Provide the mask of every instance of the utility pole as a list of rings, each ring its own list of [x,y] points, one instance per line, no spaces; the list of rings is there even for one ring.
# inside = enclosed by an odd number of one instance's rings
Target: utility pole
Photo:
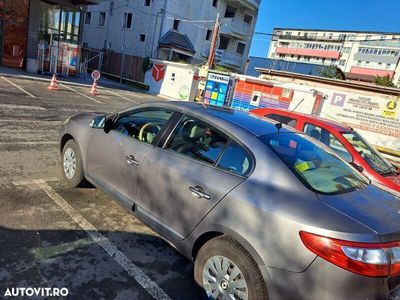
[[[210,68],[212,68],[214,64],[216,45],[217,39],[219,35],[220,25],[219,13],[218,12],[214,28],[213,33],[208,60],[207,65]]]

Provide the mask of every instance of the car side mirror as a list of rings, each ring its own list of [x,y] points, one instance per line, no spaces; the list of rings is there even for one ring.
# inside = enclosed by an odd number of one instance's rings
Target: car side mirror
[[[114,121],[111,119],[106,119],[105,121],[104,128],[103,128],[105,133],[108,134],[114,127]]]
[[[105,123],[106,121],[106,117],[104,116],[98,116],[94,118],[93,118],[91,122],[90,123],[90,127],[94,128],[95,129],[100,129],[104,128]]]
[[[361,173],[362,173],[364,172],[364,168],[361,166],[353,162],[350,162],[350,163],[355,169]]]

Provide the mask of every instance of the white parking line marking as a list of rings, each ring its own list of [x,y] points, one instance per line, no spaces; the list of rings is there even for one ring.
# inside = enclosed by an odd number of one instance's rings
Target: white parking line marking
[[[2,79],[6,81],[10,84],[15,87],[29,96],[33,98],[38,98],[24,89],[3,76],[1,76]]]
[[[77,91],[74,89],[65,84],[60,83],[60,85],[61,85],[66,88],[80,95],[89,99],[98,103],[103,103],[98,100],[92,97],[86,95],[78,91]]]
[[[32,180],[65,212],[102,248],[138,283],[155,299],[159,299],[170,300],[170,297],[154,282],[137,266],[131,261],[112,243],[103,235],[97,231],[98,230],[81,215],[64,199],[52,188],[43,180]]]
[[[140,102],[134,100],[121,95],[113,91],[106,89],[104,89],[108,92],[114,95],[126,100],[134,103],[139,104]]]
[[[0,146],[9,145],[55,145],[60,143],[58,142],[54,141],[33,141],[29,142],[0,142]]]
[[[0,122],[4,123],[17,122],[20,124],[21,123],[40,123],[47,124],[51,123],[52,125],[55,124],[60,124],[64,123],[62,121],[50,120],[31,120],[13,119],[0,119]]]
[[[15,186],[26,186],[36,184],[34,181],[30,180],[22,180],[18,181],[14,181],[11,183]],[[45,178],[39,179],[36,180],[41,180],[45,182],[56,182],[61,181],[61,179],[57,177],[53,177],[49,178]]]

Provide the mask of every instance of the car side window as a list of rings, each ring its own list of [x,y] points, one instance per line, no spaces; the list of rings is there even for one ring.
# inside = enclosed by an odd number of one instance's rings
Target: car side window
[[[117,119],[113,128],[113,131],[127,136],[140,141],[150,144],[154,144],[157,134],[168,121],[174,112],[170,110],[162,109],[142,109],[140,110],[135,110],[123,115]]]
[[[338,155],[346,161],[348,162],[352,162],[353,160],[351,155],[340,141],[332,134],[328,131],[318,126],[317,126],[310,124],[306,124],[304,128],[304,132],[309,136],[320,141],[330,148]]]
[[[228,137],[212,126],[198,119],[188,116],[184,116],[174,131],[171,137],[167,142],[164,148],[206,163],[213,164],[216,162],[228,141]]]
[[[266,117],[282,123],[291,127],[295,127],[297,123],[297,120],[294,118],[289,117],[275,114],[268,114],[270,115],[266,115]]]
[[[219,167],[226,170],[238,175],[245,176],[251,171],[252,164],[252,160],[248,152],[244,149],[238,144],[236,142],[232,141],[227,147],[217,165]]]

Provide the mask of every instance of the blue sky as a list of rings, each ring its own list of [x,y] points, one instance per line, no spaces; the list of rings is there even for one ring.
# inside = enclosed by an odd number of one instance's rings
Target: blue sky
[[[321,29],[344,30],[384,31],[395,32],[400,32],[400,4],[399,0],[386,0],[382,1],[372,0],[261,0],[261,6],[256,28],[256,32],[261,32],[272,33],[274,27],[285,27],[302,28]],[[270,38],[266,36],[255,35],[252,44],[250,52],[250,56],[266,57],[267,52],[269,45]]]

